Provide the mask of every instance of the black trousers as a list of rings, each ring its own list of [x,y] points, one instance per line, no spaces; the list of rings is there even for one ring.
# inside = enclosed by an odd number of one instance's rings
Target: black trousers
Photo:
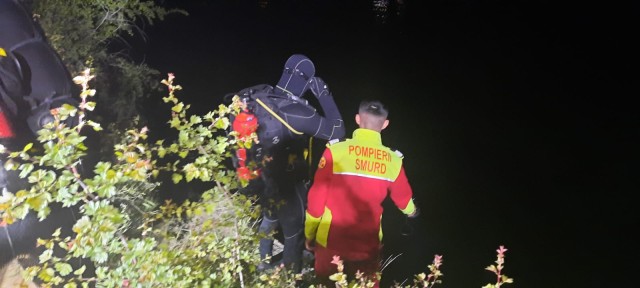
[[[268,236],[260,240],[259,251],[262,259],[272,255],[273,251],[274,235],[279,227],[282,233],[282,241],[283,245],[282,258],[276,265],[283,264],[288,268],[298,273],[302,270],[302,257],[304,249],[304,226],[306,203],[308,187],[305,181],[300,180],[293,182],[290,181],[282,183],[275,183],[267,181],[265,190],[269,191],[275,189],[277,193],[263,195],[263,218],[258,232]],[[271,185],[279,185],[276,187],[268,187]]]

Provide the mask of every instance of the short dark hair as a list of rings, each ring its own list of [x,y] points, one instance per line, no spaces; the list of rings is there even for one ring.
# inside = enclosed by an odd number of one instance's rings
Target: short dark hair
[[[380,117],[387,118],[388,114],[388,110],[383,103],[377,100],[364,100],[360,102],[359,111],[359,113],[365,113],[373,115]]]

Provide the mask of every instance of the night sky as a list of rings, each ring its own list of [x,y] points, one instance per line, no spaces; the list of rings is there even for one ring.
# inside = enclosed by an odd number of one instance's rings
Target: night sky
[[[385,271],[385,282],[399,281],[426,270],[436,254],[443,255],[443,283],[435,287],[481,287],[495,281],[495,275],[483,269],[496,261],[496,249],[503,244],[507,249],[504,273],[516,281],[502,287],[629,287],[636,275],[640,253],[637,236],[639,219],[635,201],[639,188],[637,142],[640,120],[632,99],[637,96],[637,65],[638,7],[607,2],[560,4],[556,1],[405,0],[401,10],[393,2],[386,14],[375,14],[371,0],[259,0],[191,1],[165,1],[167,6],[187,9],[189,16],[175,15],[146,28],[148,39],[136,53],[163,74],[173,72],[184,89],[178,96],[194,106],[191,111],[199,114],[216,108],[225,94],[258,84],[276,84],[286,59],[293,53],[305,54],[315,62],[316,74],[327,82],[342,113],[350,135],[355,126],[353,118],[361,98],[378,98],[389,105],[391,125],[382,133],[383,143],[404,153],[404,166],[423,214],[413,224],[415,233],[402,237],[400,213],[385,202],[385,255],[401,255]],[[164,119],[166,112],[158,99],[147,112],[152,119]]]

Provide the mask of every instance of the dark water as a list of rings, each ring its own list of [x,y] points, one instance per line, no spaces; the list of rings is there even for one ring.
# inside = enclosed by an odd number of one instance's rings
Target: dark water
[[[173,72],[184,89],[179,95],[193,105],[193,114],[212,110],[220,103],[223,95],[259,83],[276,84],[285,60],[293,53],[304,53],[315,62],[317,74],[328,82],[350,131],[356,126],[352,119],[360,99],[377,98],[389,104],[391,125],[383,133],[384,144],[404,152],[406,170],[422,213],[411,236],[402,236],[400,214],[386,202],[384,224],[387,255],[401,255],[385,269],[385,284],[403,280],[427,269],[435,254],[443,255],[443,283],[435,287],[479,287],[495,281],[495,275],[483,269],[495,261],[498,245],[507,246],[505,274],[515,279],[515,283],[504,287],[629,287],[640,251],[634,246],[639,216],[631,197],[638,191],[637,142],[639,118],[629,99],[637,95],[626,89],[638,81],[625,72],[632,69],[632,27],[637,27],[637,7],[601,3],[572,5],[541,1],[406,1],[401,10],[393,3],[383,18],[373,10],[373,1],[227,1],[166,1],[189,10],[190,16],[172,16],[148,30],[149,41],[143,49],[147,62],[164,73]],[[167,113],[151,102],[148,115],[160,120]]]

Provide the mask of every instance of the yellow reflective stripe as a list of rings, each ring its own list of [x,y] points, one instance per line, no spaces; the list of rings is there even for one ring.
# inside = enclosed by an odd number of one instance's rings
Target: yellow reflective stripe
[[[312,167],[313,162],[312,164],[313,157],[312,153],[313,149],[313,137],[309,137],[309,139],[308,144],[309,142],[308,148],[306,148],[304,152],[304,156],[307,161],[308,167]],[[313,179],[314,175],[313,174],[313,169],[308,169],[308,179]]]
[[[409,204],[408,202],[407,207],[401,210],[404,214],[409,215],[413,213],[414,213],[415,209],[415,205],[412,198],[411,200],[410,198]]]
[[[328,236],[332,220],[332,215],[331,210],[330,210],[326,207],[316,234],[316,242],[320,245],[327,248]]]
[[[256,99],[257,102],[266,110],[271,114],[285,126],[291,131],[296,134],[300,135],[304,134],[303,133],[296,130],[292,127],[283,119],[272,110],[265,104],[259,99]]]
[[[322,216],[320,217],[312,217],[307,210],[306,214],[305,223],[305,237],[308,239],[315,239],[318,225],[319,225]]]
[[[343,172],[337,172],[333,174],[347,175],[358,176],[374,179],[383,180],[391,182],[395,181],[395,179],[392,179],[384,177],[380,177],[372,175],[359,173]]]
[[[2,48],[0,46],[0,56],[6,57],[7,56],[6,51]]]
[[[379,233],[378,237],[379,235],[379,241],[382,242],[383,238],[382,222],[382,214],[380,217],[380,222]]]
[[[327,247],[328,236],[332,219],[332,213],[326,206],[324,212],[321,217],[315,217],[306,212],[305,225],[305,235],[306,239],[315,239],[316,243],[324,247]]]

